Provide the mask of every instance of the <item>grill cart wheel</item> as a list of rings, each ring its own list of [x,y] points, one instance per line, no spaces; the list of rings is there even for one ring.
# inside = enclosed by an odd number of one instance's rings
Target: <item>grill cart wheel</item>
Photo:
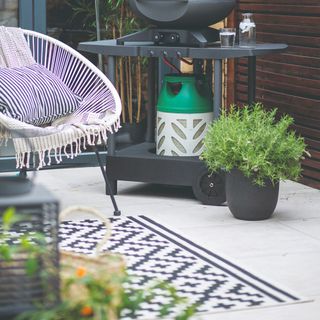
[[[192,189],[195,197],[204,204],[209,205],[213,205],[218,206],[222,204],[226,201],[225,184],[225,174],[222,172],[217,173],[213,173],[209,172],[207,168],[202,168],[199,172],[195,177],[193,182]]]

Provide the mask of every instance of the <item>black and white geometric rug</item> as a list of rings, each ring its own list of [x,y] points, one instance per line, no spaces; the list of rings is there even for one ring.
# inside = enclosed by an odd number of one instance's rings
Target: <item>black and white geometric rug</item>
[[[180,296],[187,297],[191,303],[197,303],[199,306],[197,310],[200,314],[260,307],[302,302],[302,299],[266,281],[210,251],[194,243],[145,216],[112,218],[112,237],[104,249],[125,255],[129,274],[134,276],[138,279],[137,286],[145,287],[153,279],[159,279],[168,281],[176,287]],[[104,234],[104,225],[98,220],[64,221],[60,226],[60,248],[86,254],[91,254],[99,240]],[[137,315],[137,319],[148,319],[157,318],[159,306],[155,304],[147,304]]]

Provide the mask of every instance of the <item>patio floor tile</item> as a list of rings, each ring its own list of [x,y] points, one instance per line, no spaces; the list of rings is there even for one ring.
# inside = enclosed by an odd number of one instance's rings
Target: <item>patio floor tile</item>
[[[205,315],[200,319],[207,320],[319,320],[320,306],[320,191],[290,181],[281,183],[279,201],[274,215],[270,220],[255,222],[250,222],[234,219],[226,206],[205,206],[194,199],[190,188],[180,188],[169,186],[158,186],[140,183],[120,181],[118,185],[118,194],[116,198],[123,215],[145,215],[176,231],[185,237],[235,262],[271,282],[279,283],[281,287],[290,289],[305,297],[312,299],[312,302],[293,304],[286,306]],[[62,208],[71,205],[88,205],[100,210],[110,217],[113,212],[111,201],[106,197],[104,184],[99,168],[81,168],[39,171],[35,183],[43,184],[60,199]],[[80,219],[84,217],[79,215],[74,218]]]

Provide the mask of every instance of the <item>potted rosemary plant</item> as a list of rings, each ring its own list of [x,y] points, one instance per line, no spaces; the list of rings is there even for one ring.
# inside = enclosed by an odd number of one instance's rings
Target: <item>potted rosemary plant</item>
[[[287,115],[276,121],[276,109],[267,112],[259,102],[254,105],[238,109],[233,106],[229,112],[224,111],[219,119],[212,124],[208,131],[204,140],[204,150],[201,156],[211,171],[215,172],[222,169],[226,171],[226,196],[229,209],[235,218],[246,220],[260,220],[269,218],[273,213],[277,204],[279,188],[279,181],[287,179],[298,180],[301,173],[301,161],[306,153],[304,140],[289,129],[293,122],[293,118]]]

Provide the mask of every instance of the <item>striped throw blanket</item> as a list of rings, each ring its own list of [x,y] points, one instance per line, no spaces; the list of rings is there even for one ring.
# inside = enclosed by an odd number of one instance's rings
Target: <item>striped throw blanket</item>
[[[32,55],[28,45],[20,28],[12,28],[8,27],[0,26],[0,67],[22,67],[34,64],[36,63]]]
[[[55,117],[54,121],[48,124],[39,126],[22,121],[7,114],[0,112],[0,146],[7,143],[8,139],[12,139],[15,150],[17,168],[29,167],[33,164],[37,169],[51,164],[52,156],[57,163],[61,162],[64,155],[71,159],[76,156],[89,145],[98,144],[106,142],[108,132],[113,132],[118,130],[119,126],[119,114],[115,114],[115,107],[111,106],[116,103],[111,95],[109,88],[105,85],[105,89],[101,90],[97,98],[94,94],[89,93],[79,105],[77,109],[70,114],[60,117]],[[0,27],[0,68],[11,68],[28,66],[36,64],[22,30],[15,28],[10,28]],[[84,81],[87,79],[82,79],[79,81]]]

